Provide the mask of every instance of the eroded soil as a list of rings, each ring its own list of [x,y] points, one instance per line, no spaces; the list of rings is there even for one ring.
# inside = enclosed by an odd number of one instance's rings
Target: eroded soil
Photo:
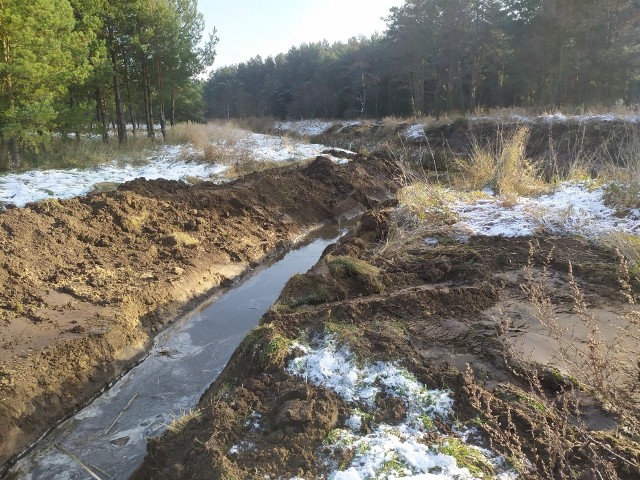
[[[338,166],[321,156],[307,166],[293,166],[252,174],[223,186],[204,182],[192,187],[180,182],[135,180],[120,187],[116,192],[95,194],[73,200],[47,201],[0,213],[0,363],[0,465],[30,445],[51,426],[102,390],[143,354],[155,332],[180,315],[214,287],[224,285],[267,256],[285,248],[311,228],[354,210],[363,210],[385,200],[395,189],[393,163],[381,157],[359,157],[346,166]],[[337,406],[327,413],[328,422],[338,414]],[[328,401],[325,394],[318,393],[318,402]]]
[[[177,429],[150,443],[146,462],[133,478],[320,478],[351,461],[348,456],[327,462],[327,437],[336,426],[344,426],[347,406],[330,391],[315,387],[287,374],[282,367],[297,351],[274,356],[274,346],[282,337],[290,340],[330,334],[349,344],[364,360],[398,360],[429,388],[450,388],[455,400],[455,417],[463,424],[476,424],[486,444],[511,460],[526,457],[531,465],[521,465],[521,478],[640,478],[637,418],[625,417],[624,411],[593,396],[590,389],[576,379],[576,369],[588,369],[581,360],[562,357],[560,343],[536,318],[541,303],[532,301],[531,287],[546,284],[546,298],[566,329],[585,323],[581,308],[595,319],[604,338],[613,339],[622,320],[637,308],[628,302],[639,293],[637,282],[621,289],[617,256],[578,239],[546,237],[534,238],[471,238],[466,244],[442,237],[438,244],[426,245],[421,237],[394,249],[393,208],[367,212],[355,233],[335,245],[308,274],[294,277],[256,331],[245,340],[222,375],[203,396],[196,416]],[[361,425],[366,434],[380,421],[393,425],[403,421],[404,408],[397,398],[378,396],[376,412]],[[336,267],[336,258],[356,259],[376,268],[355,274]],[[589,329],[571,328],[570,341],[577,345],[589,343]]]

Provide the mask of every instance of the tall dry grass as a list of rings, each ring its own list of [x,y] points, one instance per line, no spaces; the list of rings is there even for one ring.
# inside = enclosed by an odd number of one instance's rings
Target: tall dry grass
[[[488,187],[494,190],[497,194],[506,195],[528,196],[547,192],[551,186],[542,178],[539,166],[526,157],[526,147],[530,132],[527,127],[518,127],[512,134],[505,134],[503,130],[498,130],[496,140],[483,145],[478,141],[474,142],[472,154],[470,160],[458,160],[456,164],[460,173],[454,180],[454,185],[460,188],[476,190]]]

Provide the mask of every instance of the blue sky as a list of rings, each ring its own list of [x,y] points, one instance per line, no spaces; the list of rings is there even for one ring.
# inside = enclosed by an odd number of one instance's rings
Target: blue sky
[[[404,4],[404,0],[198,0],[198,7],[205,17],[207,35],[216,26],[220,40],[214,68],[242,62],[257,55],[264,57],[286,52],[291,47],[302,43],[320,41],[325,39],[331,42],[346,40],[351,37],[361,35],[369,36],[377,31],[381,32],[385,31],[385,24],[381,17],[386,17],[391,7]]]

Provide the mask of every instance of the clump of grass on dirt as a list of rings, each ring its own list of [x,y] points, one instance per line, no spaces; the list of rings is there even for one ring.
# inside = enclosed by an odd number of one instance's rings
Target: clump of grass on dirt
[[[356,281],[363,286],[366,291],[370,293],[378,293],[382,292],[384,287],[380,279],[380,269],[363,260],[349,256],[333,256],[329,255],[326,259],[330,271],[333,277],[339,279],[343,278],[352,279]]]
[[[449,225],[458,221],[456,213],[448,206],[460,198],[454,191],[445,188],[439,185],[426,182],[418,182],[400,189],[397,194],[400,209],[405,211],[421,221],[426,221],[433,225],[443,224]]]
[[[543,179],[537,166],[526,157],[526,147],[530,132],[527,127],[519,127],[510,136],[499,132],[495,143],[484,146],[475,141],[471,158],[467,161],[458,160],[457,164],[461,174],[457,182],[461,186],[474,190],[490,187],[498,194],[505,195],[530,196],[548,191],[550,187]]]
[[[279,304],[290,308],[302,305],[315,305],[334,301],[344,297],[344,295],[339,286],[320,276],[304,275],[296,274],[288,281],[281,294]]]
[[[179,434],[184,429],[186,425],[192,421],[196,421],[202,417],[202,411],[197,409],[193,409],[185,412],[178,416],[175,416],[173,420],[167,427],[168,431],[174,434]]]
[[[605,204],[616,210],[620,214],[624,214],[630,210],[640,208],[640,182],[631,180],[625,183],[613,182],[607,184],[604,189],[604,198]]]
[[[332,256],[327,258],[327,262],[333,274],[342,277],[372,276],[374,277],[378,276],[380,272],[379,268],[374,266],[363,260],[349,256]]]
[[[640,237],[635,235],[624,232],[614,232],[616,233],[611,233],[601,239],[600,243],[606,247],[622,256],[627,265],[628,273],[637,278],[640,278]]]
[[[278,332],[274,324],[268,323],[257,327],[246,338],[244,344],[244,353],[253,366],[263,370],[283,369],[291,345],[291,341]]]
[[[495,474],[495,468],[491,463],[479,449],[465,443],[459,439],[451,437],[446,439],[438,448],[439,453],[453,457],[456,461],[459,468],[467,468],[472,475],[479,478],[492,478]]]

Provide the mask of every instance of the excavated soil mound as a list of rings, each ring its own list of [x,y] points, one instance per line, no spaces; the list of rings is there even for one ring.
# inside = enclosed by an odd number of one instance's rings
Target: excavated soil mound
[[[254,174],[227,184],[202,183],[195,186],[173,181],[139,179],[121,186],[116,192],[95,194],[75,199],[46,201],[0,213],[0,353],[0,465],[22,451],[54,424],[97,394],[139,358],[156,332],[216,286],[227,284],[251,265],[284,248],[314,226],[356,209],[363,210],[385,200],[395,189],[393,164],[381,157],[361,157],[341,167],[320,156],[307,166],[288,167]],[[339,412],[326,397],[309,395],[315,405],[327,401],[327,425]]]

